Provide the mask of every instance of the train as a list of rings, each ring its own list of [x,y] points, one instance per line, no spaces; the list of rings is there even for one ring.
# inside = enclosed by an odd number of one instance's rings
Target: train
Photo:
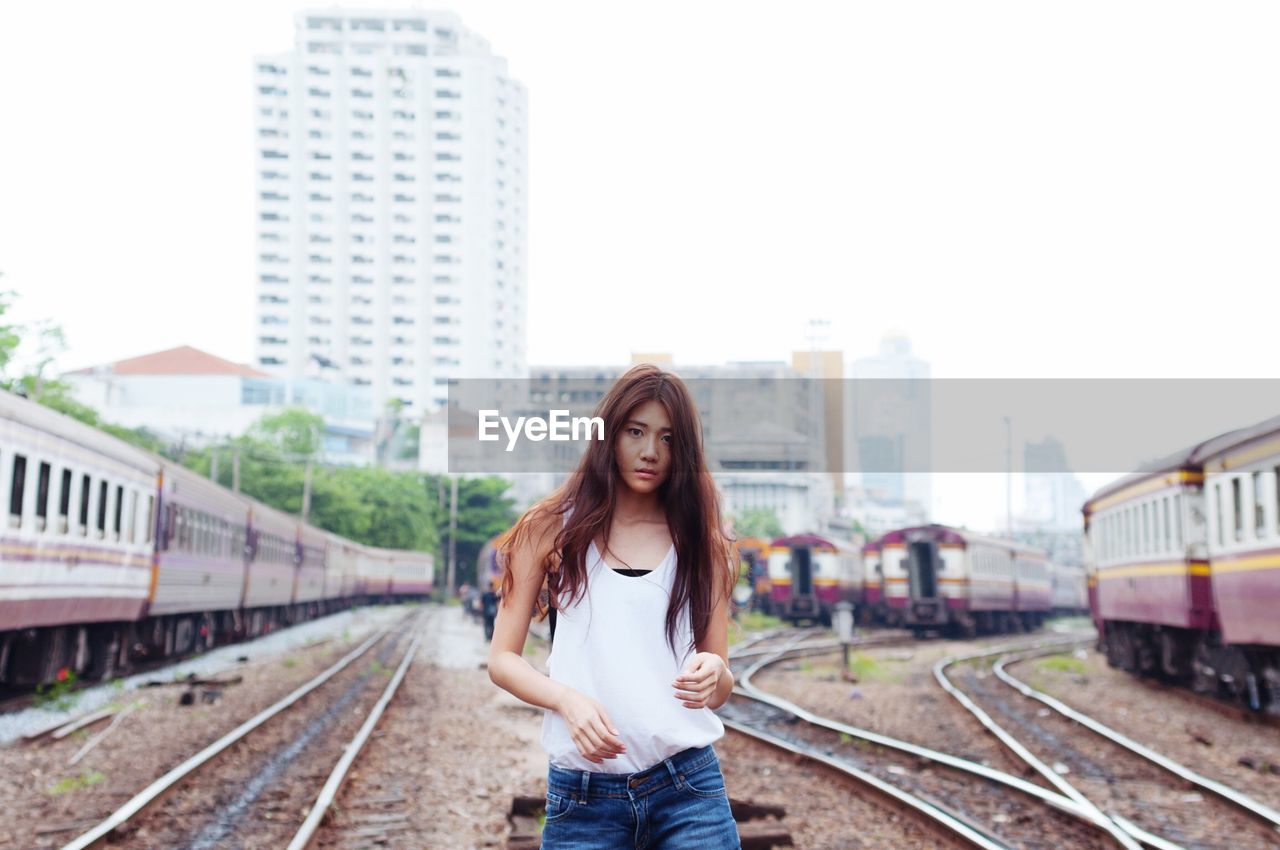
[[[855,621],[864,625],[879,624],[968,636],[984,633],[1028,631],[1039,628],[1051,613],[1080,613],[1087,610],[1087,586],[1084,567],[1054,564],[1044,551],[1015,542],[979,535],[966,530],[933,524],[897,529],[863,544],[810,534],[778,538],[769,546],[770,611],[794,622],[806,620],[830,624],[835,604],[847,601],[853,608]]]
[[[756,537],[746,537],[735,540],[740,568],[739,576],[746,581],[751,590],[749,609],[767,614],[771,612],[771,588],[768,565],[769,541]]]
[[[426,597],[432,590],[434,562],[432,553],[379,549],[342,538],[210,481],[175,463],[17,395],[0,391],[0,499],[5,507],[0,545],[0,686],[30,686],[69,676],[99,679],[118,675],[139,661],[181,655],[263,633],[357,603]]]
[[[769,613],[794,622],[809,620],[831,625],[835,604],[845,602],[857,608],[863,604],[863,563],[860,544],[814,533],[778,537],[768,545]]]
[[[1182,684],[1194,690],[1269,713],[1280,713],[1280,492],[1280,416],[1200,442],[1098,490],[1082,507],[1091,613],[1099,634],[1099,647],[1113,667]]]
[[[918,631],[945,630],[965,636],[987,633],[1029,631],[1040,627],[1051,611],[1053,565],[1044,551],[1019,543],[980,535],[966,530],[935,524],[901,529],[886,534],[877,541],[884,589],[885,621]]]

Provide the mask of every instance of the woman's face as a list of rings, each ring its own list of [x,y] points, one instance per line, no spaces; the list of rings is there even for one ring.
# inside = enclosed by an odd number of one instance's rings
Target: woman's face
[[[666,409],[660,402],[653,400],[640,405],[631,411],[617,436],[615,444],[615,456],[618,472],[628,487],[638,493],[654,493],[666,480],[670,472],[672,431]]]

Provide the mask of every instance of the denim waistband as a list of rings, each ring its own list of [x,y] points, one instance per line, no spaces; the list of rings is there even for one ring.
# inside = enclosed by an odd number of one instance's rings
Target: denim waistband
[[[583,800],[595,797],[626,797],[651,793],[672,784],[683,785],[685,775],[718,760],[712,745],[686,749],[641,772],[629,774],[600,773],[566,769],[550,764],[548,776],[548,791],[560,796]]]

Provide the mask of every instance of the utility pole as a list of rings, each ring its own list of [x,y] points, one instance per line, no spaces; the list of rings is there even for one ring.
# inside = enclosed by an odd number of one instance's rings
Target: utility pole
[[[1012,465],[1013,461],[1011,417],[1005,415],[1003,419],[1006,426],[1006,445],[1007,451],[1006,464],[1007,468],[1006,475],[1006,498],[1007,520],[1007,532],[1009,539],[1013,539],[1012,494]]]
[[[232,461],[232,492],[240,493],[240,446],[236,445],[233,450]]]
[[[451,476],[451,497],[450,510],[448,563],[446,585],[446,599],[453,597],[455,584],[457,548],[456,543],[458,496],[458,476]]]
[[[308,520],[311,500],[312,478],[313,462],[312,458],[308,457],[305,467],[304,478],[304,485],[302,511],[301,516],[304,523]]]

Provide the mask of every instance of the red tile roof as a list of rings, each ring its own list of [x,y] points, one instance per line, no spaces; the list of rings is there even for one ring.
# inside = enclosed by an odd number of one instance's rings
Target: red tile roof
[[[270,375],[246,365],[235,363],[189,346],[180,346],[175,348],[118,361],[103,367],[90,367],[69,372],[70,375],[89,375],[105,371],[117,375],[236,375],[248,377],[270,377]]]

